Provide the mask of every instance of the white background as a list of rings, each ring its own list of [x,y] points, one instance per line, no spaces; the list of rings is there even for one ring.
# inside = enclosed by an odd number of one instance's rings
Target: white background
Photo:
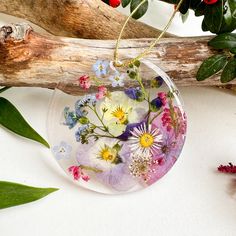
[[[54,160],[50,151],[36,143],[31,142],[0,129],[0,179],[23,183],[29,185],[44,187],[59,187],[59,191],[39,201],[25,205],[0,211],[0,236],[7,236],[23,235],[78,236],[128,236],[132,235],[139,236],[170,236],[174,235],[189,236],[201,235],[226,236],[236,235],[236,179],[232,176],[217,173],[216,168],[221,163],[236,162],[236,95],[223,90],[209,88],[180,88],[188,117],[188,130],[187,141],[180,159],[168,174],[156,184],[146,190],[136,193],[118,196],[109,196],[93,193],[79,188],[70,181]],[[3,94],[16,105],[36,130],[45,137],[47,136],[46,123],[48,105],[53,92],[45,89],[13,88]],[[159,28],[163,26],[172,10],[172,6],[152,2],[153,6],[143,20]],[[187,22],[183,25],[177,16],[170,31],[180,35],[198,35],[202,34],[200,27],[201,19],[195,18],[191,15]],[[21,20],[0,15],[0,25]]]

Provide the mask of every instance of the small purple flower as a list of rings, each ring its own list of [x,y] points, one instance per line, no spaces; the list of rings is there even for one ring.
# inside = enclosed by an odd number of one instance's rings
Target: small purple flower
[[[95,64],[93,65],[93,69],[95,73],[98,78],[104,77],[107,73],[109,65],[109,62],[104,60],[97,60]]]
[[[68,159],[70,156],[72,149],[72,147],[65,142],[63,141],[62,140],[60,144],[53,147],[52,150],[57,160],[66,159]]]
[[[162,77],[160,76],[158,76],[154,78],[151,82],[151,86],[155,88],[158,88],[162,86],[163,82],[164,82]]]
[[[157,97],[158,98],[153,99],[151,102],[152,107],[155,109],[159,110],[163,105],[161,98]]]
[[[109,79],[112,83],[112,86],[115,87],[120,86],[120,87],[124,86],[124,80],[126,76],[126,74],[124,73],[120,74],[119,72],[116,72],[114,75],[109,78]]]
[[[65,122],[63,124],[69,127],[69,129],[71,129],[76,125],[78,120],[76,115],[74,111],[70,111],[70,108],[69,107],[65,107],[64,110],[64,114]]]
[[[129,88],[125,90],[125,94],[131,99],[138,101],[143,101],[145,96],[142,91],[139,87],[135,88]]]
[[[81,140],[81,136],[89,129],[89,125],[87,124],[80,126],[76,132],[75,135],[77,143],[78,142],[82,141]]]
[[[125,131],[119,136],[117,138],[123,141],[127,141],[129,137],[133,136],[132,135],[132,133],[131,133],[134,129],[135,128],[140,126],[146,122],[144,121],[137,123],[132,123],[127,125]]]

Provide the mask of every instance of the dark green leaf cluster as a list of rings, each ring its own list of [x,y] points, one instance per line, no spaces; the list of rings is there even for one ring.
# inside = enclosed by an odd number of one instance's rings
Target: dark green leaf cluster
[[[222,83],[226,83],[236,78],[236,34],[232,33],[225,33],[220,35],[219,35],[212,39],[208,44],[215,49],[217,49],[221,50],[219,54],[212,56],[204,61],[200,67],[197,73],[197,79],[198,81],[202,81],[222,70],[221,77],[221,81]]]
[[[218,34],[228,32],[232,32],[236,27],[236,0],[212,0],[212,4],[208,4],[204,1],[198,0],[184,0],[180,7],[179,11],[184,15],[191,9],[195,11],[195,16],[204,16],[202,23],[202,31],[208,31]],[[130,4],[130,11],[132,12],[138,5],[142,0],[122,0],[122,6],[125,7]],[[137,19],[143,16],[146,12],[148,8],[148,0],[138,9],[138,10],[133,16],[133,18]],[[174,5],[178,4],[180,0],[161,0]]]
[[[205,31],[210,31],[210,32],[218,34],[228,32],[232,32],[236,27],[236,20],[235,16],[236,12],[236,0],[219,0],[215,3],[210,5],[203,2],[202,2],[196,7],[195,11],[195,15],[198,16],[204,16],[204,18],[202,24],[202,30]]]
[[[140,18],[147,12],[149,4],[148,0],[140,6],[138,10],[134,13],[132,17],[135,19],[139,19]],[[133,12],[137,7],[143,0],[122,0],[122,7],[128,7],[126,6],[130,5],[130,12]]]

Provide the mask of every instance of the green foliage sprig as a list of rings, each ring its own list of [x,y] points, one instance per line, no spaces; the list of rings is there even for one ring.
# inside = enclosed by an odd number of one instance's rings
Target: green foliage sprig
[[[197,73],[197,79],[198,81],[202,81],[221,71],[222,71],[221,76],[220,78],[222,83],[226,83],[231,81],[236,78],[236,34],[232,33],[225,33],[217,36],[211,40],[210,40],[208,44],[215,49],[216,49],[220,50],[219,54],[212,56],[204,61],[200,67]]]
[[[15,183],[6,182],[4,181],[0,181],[0,209],[2,209],[35,201],[46,196],[47,195],[57,190],[58,189],[52,188],[39,188],[31,187]],[[16,134],[21,136],[38,142],[49,148],[49,145],[46,140],[39,135],[27,122],[21,114],[14,105],[5,98],[0,96],[0,126],[1,126],[11,131]],[[0,94],[11,88],[9,87],[4,87],[0,89]]]

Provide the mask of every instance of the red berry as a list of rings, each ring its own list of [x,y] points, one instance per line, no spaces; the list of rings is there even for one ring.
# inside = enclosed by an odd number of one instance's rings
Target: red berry
[[[219,1],[217,0],[203,0],[205,4],[210,5],[214,4]]]
[[[109,5],[114,8],[118,7],[120,5],[121,1],[122,0],[109,0]]]

